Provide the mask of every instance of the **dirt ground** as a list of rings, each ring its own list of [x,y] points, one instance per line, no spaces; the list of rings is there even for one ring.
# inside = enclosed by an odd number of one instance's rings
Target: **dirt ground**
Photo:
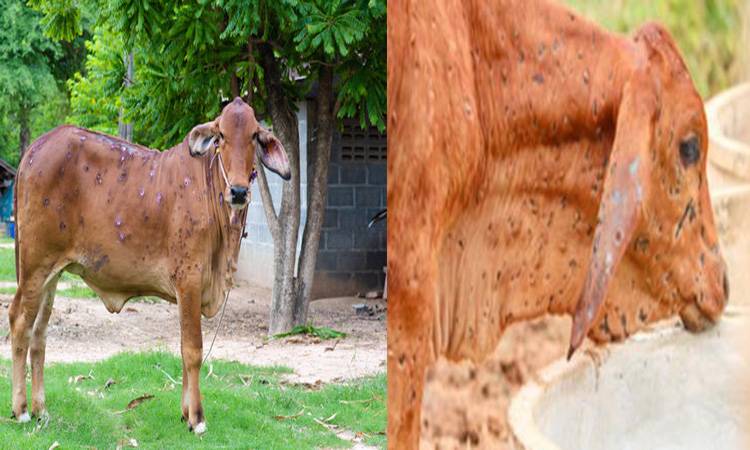
[[[482,364],[440,362],[428,376],[422,415],[428,420],[422,431],[423,448],[459,449],[472,448],[510,448],[510,436],[506,418],[507,408],[513,395],[536,371],[563,355],[566,348],[570,324],[569,318],[550,317],[514,325],[507,330],[494,354]],[[225,316],[210,357],[233,360],[255,365],[284,365],[295,370],[288,378],[290,382],[308,384],[336,382],[386,371],[386,325],[383,301],[346,298],[319,300],[311,303],[310,320],[317,326],[326,326],[348,333],[347,337],[337,342],[295,337],[270,341],[266,337],[270,296],[269,289],[246,286],[232,290]],[[119,314],[109,314],[102,303],[94,299],[75,299],[57,297],[48,332],[47,362],[93,361],[103,359],[123,351],[163,349],[179,354],[179,326],[176,306],[163,302],[129,302]],[[218,315],[212,319],[203,319],[204,349],[208,349],[218,322]],[[0,326],[0,356],[11,358],[6,326]],[[366,303],[377,313],[365,317],[357,316],[353,308],[356,303]],[[0,295],[0,316],[4,316],[12,299],[11,295]]]
[[[512,449],[510,432],[506,418],[507,410],[512,397],[525,381],[533,377],[537,371],[565,354],[570,332],[570,318],[548,317],[533,321],[512,325],[505,333],[494,354],[481,364],[473,364],[467,361],[456,363],[440,360],[432,371],[427,376],[422,412],[421,449]]]
[[[210,357],[232,360],[254,365],[283,365],[293,369],[295,373],[287,376],[290,382],[309,384],[335,382],[385,372],[386,338],[384,304],[382,300],[368,300],[353,298],[326,299],[312,302],[310,309],[310,322],[317,326],[325,326],[347,333],[347,337],[337,342],[298,337],[269,341],[266,337],[271,293],[269,289],[247,286],[234,288],[230,296],[228,306]],[[119,314],[109,314],[101,302],[95,299],[74,299],[57,297],[48,330],[46,360],[50,362],[91,361],[103,359],[120,352],[154,349],[165,349],[179,354],[179,328],[177,306],[164,302],[129,302]],[[210,346],[220,315],[203,321],[204,351]],[[0,339],[0,355],[10,359],[10,346],[5,319],[0,326],[4,337]],[[365,303],[380,311],[372,316],[358,317],[351,305]],[[0,316],[5,317],[13,296],[0,294]]]

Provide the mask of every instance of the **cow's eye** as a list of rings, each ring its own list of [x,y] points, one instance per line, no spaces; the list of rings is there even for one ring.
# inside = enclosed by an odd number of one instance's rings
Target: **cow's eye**
[[[688,138],[681,141],[679,148],[681,160],[685,167],[695,164],[700,158],[700,139],[696,136],[692,136]]]

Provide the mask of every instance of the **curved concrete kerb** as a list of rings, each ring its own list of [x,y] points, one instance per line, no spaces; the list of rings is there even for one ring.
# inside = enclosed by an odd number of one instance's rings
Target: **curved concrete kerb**
[[[720,323],[710,331],[698,334],[688,333],[673,321],[660,324],[649,331],[637,334],[624,342],[576,355],[570,363],[560,360],[545,369],[536,380],[529,382],[516,394],[509,408],[509,422],[516,449],[539,450],[572,450],[576,449],[631,450],[650,448],[667,449],[741,449],[749,437],[740,420],[750,393],[748,383],[737,383],[740,375],[750,369],[750,362],[741,351],[750,318],[750,309],[728,309]]]
[[[736,176],[746,180],[750,180],[750,83],[745,83],[724,91],[711,99],[705,106],[708,124],[710,149],[709,156],[711,162]]]

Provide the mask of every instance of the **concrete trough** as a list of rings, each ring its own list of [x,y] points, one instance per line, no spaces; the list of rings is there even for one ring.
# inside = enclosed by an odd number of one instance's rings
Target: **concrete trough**
[[[718,95],[706,104],[709,127],[709,162],[707,170],[713,206],[723,254],[728,267],[731,297],[727,311],[719,324],[710,331],[695,335],[688,333],[674,320],[630,337],[626,342],[578,353],[570,362],[561,359],[544,370],[517,393],[510,405],[508,415],[515,448],[528,450],[629,449],[672,449],[729,450],[750,448],[750,352],[746,349],[750,336],[750,266],[750,83],[734,87]]]
[[[747,358],[741,352],[744,346],[748,321],[747,312],[730,309],[723,320],[710,331],[695,335],[687,332],[673,322],[633,336],[625,342],[577,354],[570,362],[561,360],[546,368],[535,381],[527,383],[514,398],[509,408],[509,421],[517,449],[536,450],[577,450],[581,449],[616,450],[658,449],[663,450],[728,450],[749,448],[747,405],[750,398],[750,383],[737,382],[750,372]]]

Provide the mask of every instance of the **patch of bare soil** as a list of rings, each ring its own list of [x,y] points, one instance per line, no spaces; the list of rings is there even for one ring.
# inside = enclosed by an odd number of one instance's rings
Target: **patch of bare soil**
[[[309,320],[316,326],[324,326],[348,333],[346,338],[336,341],[296,337],[269,341],[267,337],[270,290],[251,286],[240,286],[232,290],[225,315],[208,362],[215,358],[237,361],[258,366],[281,365],[293,368],[295,373],[287,376],[290,382],[309,384],[335,382],[385,372],[386,348],[385,308],[382,300],[368,300],[353,298],[342,298],[319,300],[311,303]],[[180,341],[178,311],[176,306],[165,302],[129,302],[119,314],[110,314],[98,299],[77,299],[57,297],[48,329],[46,360],[50,362],[93,361],[104,359],[122,351],[135,351],[157,349],[167,350],[179,355]],[[211,319],[203,319],[204,352],[208,351],[221,314]],[[10,341],[5,326],[0,328],[5,338],[0,339],[0,354],[5,358],[10,358]],[[0,294],[0,315],[5,316],[13,296]],[[369,304],[374,315],[356,315],[353,304]]]
[[[564,355],[567,348],[570,329],[570,319],[561,317],[545,317],[534,321],[515,324],[507,329],[495,352],[480,365],[465,361],[454,363],[441,359],[427,376],[422,412],[421,449],[513,449],[506,413],[511,399],[524,382],[534,378],[537,371]]]

